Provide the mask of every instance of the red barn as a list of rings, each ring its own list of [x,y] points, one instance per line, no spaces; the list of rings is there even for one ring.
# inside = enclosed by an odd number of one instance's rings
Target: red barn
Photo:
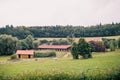
[[[40,45],[38,48],[38,49],[43,50],[50,50],[63,51],[70,51],[71,45]]]
[[[16,55],[17,53],[17,58],[33,58],[34,56],[34,50],[17,50]]]

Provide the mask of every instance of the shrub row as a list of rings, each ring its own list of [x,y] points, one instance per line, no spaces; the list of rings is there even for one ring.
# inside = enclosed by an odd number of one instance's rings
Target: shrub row
[[[51,51],[43,52],[37,52],[39,51],[35,52],[34,56],[35,58],[42,57],[55,57],[56,55],[56,53],[52,51],[50,52]]]
[[[28,71],[21,74],[14,75],[8,76],[6,76],[0,75],[0,79],[3,80],[120,80],[120,67],[116,67],[118,68],[104,69],[106,70],[101,69],[97,69],[89,70],[89,69],[84,72],[79,72],[81,73],[76,72],[72,72],[58,71],[52,70],[47,72],[40,70],[39,70],[32,72],[28,72]]]

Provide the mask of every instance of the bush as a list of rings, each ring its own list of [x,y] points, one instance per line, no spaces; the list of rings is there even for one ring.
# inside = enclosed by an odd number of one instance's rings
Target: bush
[[[105,46],[101,43],[103,42],[95,41],[90,41],[89,43],[93,46],[94,50],[94,52],[105,52]]]
[[[14,55],[11,55],[10,59],[12,60],[17,59],[16,54],[12,54]]]
[[[42,52],[38,51],[40,52],[35,52],[34,57],[37,57],[35,58],[40,57],[55,57],[56,55],[56,53],[52,51],[51,52],[45,51],[47,52]]]

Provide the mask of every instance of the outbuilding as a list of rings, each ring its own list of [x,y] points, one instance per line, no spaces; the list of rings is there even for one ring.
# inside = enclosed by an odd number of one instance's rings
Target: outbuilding
[[[17,53],[17,58],[33,58],[34,56],[34,50],[17,50],[16,55]]]
[[[40,50],[49,50],[62,51],[70,51],[71,47],[71,45],[41,45],[37,48]]]

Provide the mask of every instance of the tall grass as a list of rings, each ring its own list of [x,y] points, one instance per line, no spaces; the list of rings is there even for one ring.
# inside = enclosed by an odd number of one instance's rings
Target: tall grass
[[[47,72],[42,70],[37,70],[33,72],[26,72],[19,74],[9,76],[1,75],[0,74],[0,79],[3,80],[120,80],[120,66],[119,66],[115,68],[104,69],[106,70],[97,68],[90,70],[89,69],[85,71],[80,71],[79,73],[77,72],[67,72],[60,70],[62,71],[58,71],[52,70]]]

